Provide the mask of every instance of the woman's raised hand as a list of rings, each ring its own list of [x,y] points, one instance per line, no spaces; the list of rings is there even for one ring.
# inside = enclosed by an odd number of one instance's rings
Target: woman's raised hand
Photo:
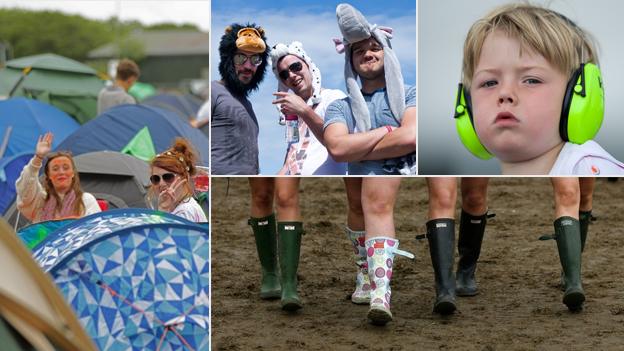
[[[36,147],[35,151],[35,155],[37,156],[41,159],[45,158],[48,153],[52,150],[52,144],[54,136],[51,132],[47,132],[47,133],[39,137]]]

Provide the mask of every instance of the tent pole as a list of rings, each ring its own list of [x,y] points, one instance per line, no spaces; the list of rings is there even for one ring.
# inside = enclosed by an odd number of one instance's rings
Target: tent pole
[[[8,146],[8,143],[13,126],[11,125],[9,125],[6,130],[3,139],[2,143],[0,146],[0,158],[2,158]]]

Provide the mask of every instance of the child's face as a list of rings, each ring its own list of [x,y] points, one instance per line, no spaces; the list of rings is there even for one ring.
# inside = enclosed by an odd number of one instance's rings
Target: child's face
[[[474,75],[470,91],[472,98],[475,129],[483,145],[492,153],[503,162],[518,162],[530,160],[542,155],[562,143],[558,130],[563,99],[568,77],[553,66],[541,55],[522,47],[517,39],[508,37],[503,32],[495,31],[488,36],[484,42]]]

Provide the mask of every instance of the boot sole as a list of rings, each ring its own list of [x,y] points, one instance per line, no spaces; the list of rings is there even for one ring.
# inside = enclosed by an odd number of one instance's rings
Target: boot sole
[[[282,300],[281,309],[287,311],[295,311],[300,309],[303,307],[301,302],[297,300]]]
[[[479,294],[478,290],[474,289],[475,290],[471,290],[465,289],[467,290],[460,289],[456,289],[456,295],[459,296],[464,297],[468,297],[475,296]]]
[[[353,304],[361,305],[370,304],[370,298],[355,298],[351,297],[350,299]]]
[[[563,301],[563,302],[568,308],[570,311],[574,312],[582,310],[584,301],[585,301],[585,297],[583,293],[581,292],[572,292],[564,296]]]
[[[448,315],[453,314],[456,309],[456,307],[455,303],[448,301],[444,301],[437,303],[434,307],[433,313],[434,312],[443,315]]]
[[[275,290],[277,291],[261,292],[260,294],[260,298],[264,300],[270,300],[277,299],[281,298],[281,291],[279,290]]]
[[[372,324],[377,325],[384,325],[391,321],[392,321],[392,314],[384,310],[378,309],[371,309],[368,313],[368,319],[370,319]]]

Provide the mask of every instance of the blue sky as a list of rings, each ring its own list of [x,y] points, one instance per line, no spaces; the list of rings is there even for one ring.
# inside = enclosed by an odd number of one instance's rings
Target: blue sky
[[[257,0],[253,1],[229,0],[213,0],[212,4],[211,39],[211,79],[216,80],[220,79],[218,71],[218,44],[224,28],[231,23],[253,22],[264,27],[269,46],[279,43],[289,43],[295,40],[302,42],[305,50],[319,68],[322,74],[323,87],[344,90],[344,57],[335,51],[331,38],[342,38],[336,23],[335,9],[338,4],[345,1],[319,1]],[[392,44],[401,63],[406,84],[416,85],[416,4],[415,0],[377,1],[361,1],[348,2],[364,14],[370,23],[394,28]],[[273,98],[272,93],[277,90],[277,80],[269,69],[259,89],[250,96],[260,127],[259,145],[260,153],[260,166],[262,174],[275,174],[281,168],[286,146],[284,139],[284,127],[278,124],[278,112],[271,102]]]

